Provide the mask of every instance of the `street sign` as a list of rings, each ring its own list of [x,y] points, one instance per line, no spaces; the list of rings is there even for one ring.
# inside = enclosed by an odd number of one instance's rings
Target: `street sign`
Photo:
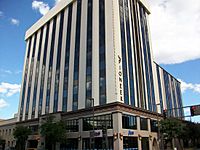
[[[200,105],[196,105],[194,106],[190,106],[190,108],[191,116],[195,116],[200,115]]]

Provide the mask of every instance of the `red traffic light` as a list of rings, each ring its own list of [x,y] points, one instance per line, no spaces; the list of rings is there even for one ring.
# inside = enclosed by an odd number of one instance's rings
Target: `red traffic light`
[[[196,107],[194,106],[193,105],[191,109],[193,110],[196,110]]]
[[[198,114],[194,113],[197,111],[197,107],[195,106],[191,106],[190,108],[191,116],[194,116]]]

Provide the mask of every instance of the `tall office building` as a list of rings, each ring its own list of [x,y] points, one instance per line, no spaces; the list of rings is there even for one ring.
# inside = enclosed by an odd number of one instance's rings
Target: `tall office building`
[[[161,114],[163,109],[168,109],[168,115],[178,117],[183,115],[182,109],[173,109],[182,107],[181,91],[179,82],[153,61],[150,33],[148,21],[149,7],[145,0],[61,0],[58,4],[39,20],[26,32],[25,39],[27,44],[24,65],[22,84],[19,107],[18,121],[29,122],[34,121],[36,126],[40,123],[39,118],[43,117],[47,114],[59,114],[68,126],[68,134],[71,139],[70,145],[61,145],[62,149],[68,148],[77,149],[87,149],[91,142],[89,133],[92,128],[91,103],[93,98],[95,109],[95,117],[94,128],[100,133],[95,139],[97,141],[94,148],[101,149],[107,140],[110,149],[121,149],[132,148],[147,149],[150,147],[156,147],[158,139],[156,125],[156,120],[162,118]]]

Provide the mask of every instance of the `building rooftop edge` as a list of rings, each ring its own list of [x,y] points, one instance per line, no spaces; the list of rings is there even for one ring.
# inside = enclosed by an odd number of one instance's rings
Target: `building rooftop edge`
[[[25,36],[25,40],[26,40],[35,32],[47,22],[52,19],[55,15],[67,6],[72,2],[76,0],[62,0],[57,4],[43,16],[35,23],[26,31]]]
[[[153,62],[166,72],[171,76],[178,82],[181,84],[181,82],[175,77],[165,69],[157,63],[154,61]]]
[[[72,2],[77,1],[75,0],[62,0],[51,9],[35,23],[26,31],[25,36],[25,40],[26,40],[32,35],[47,22],[50,20],[63,9],[66,7]],[[148,2],[147,4],[147,0],[138,0],[146,9],[148,13],[149,15],[150,13],[150,8]]]

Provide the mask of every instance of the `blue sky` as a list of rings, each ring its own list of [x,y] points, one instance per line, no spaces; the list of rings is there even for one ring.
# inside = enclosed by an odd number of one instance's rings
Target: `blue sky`
[[[183,103],[186,105],[200,104],[200,32],[199,28],[200,24],[200,12],[198,11],[200,8],[200,0],[194,0],[189,1],[175,0],[171,1],[165,0],[149,0],[151,10],[150,21],[150,27],[152,38],[152,44],[155,61],[159,63],[163,67],[174,76],[182,81]],[[0,118],[9,118],[13,116],[13,114],[17,112],[19,100],[19,93],[22,76],[23,65],[24,61],[25,47],[24,35],[26,30],[41,17],[52,7],[53,7],[58,0],[44,0],[40,1],[26,0],[22,0],[18,1],[14,0],[0,0]],[[195,121],[200,121],[200,117],[195,117],[191,119]]]

